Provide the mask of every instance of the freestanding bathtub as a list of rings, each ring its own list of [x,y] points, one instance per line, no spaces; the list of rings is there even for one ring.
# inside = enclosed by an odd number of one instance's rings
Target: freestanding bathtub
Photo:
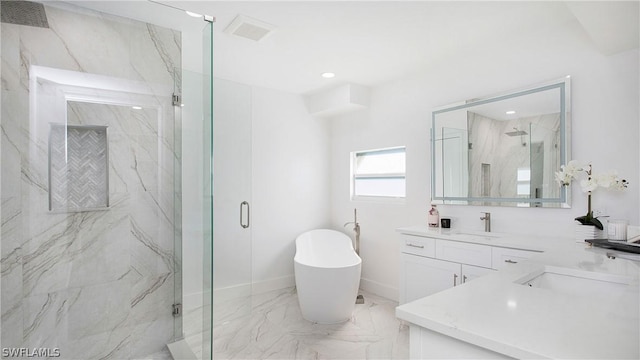
[[[296,238],[296,253],[294,259],[294,271],[298,297],[303,317],[312,322],[323,324],[331,324],[343,322],[349,320],[353,312],[358,291],[361,272],[361,259],[355,252],[350,237],[341,232],[327,229],[317,229],[303,233]]]

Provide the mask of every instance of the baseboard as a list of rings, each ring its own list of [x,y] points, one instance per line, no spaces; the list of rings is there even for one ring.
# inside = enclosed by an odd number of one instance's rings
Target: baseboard
[[[243,284],[232,286],[224,288],[214,289],[213,294],[213,303],[218,304],[245,297],[250,296],[252,287],[251,284],[247,284]]]
[[[295,286],[295,279],[294,275],[287,276],[255,282],[254,281],[252,288],[252,294],[254,295],[263,293],[275,290],[283,289]]]
[[[387,299],[395,301],[399,301],[399,289],[394,287],[389,286],[369,279],[361,278],[360,283],[360,288],[365,291],[369,292],[375,295],[383,297]]]
[[[214,304],[229,301],[247,296],[260,294],[271,291],[283,289],[295,286],[295,279],[293,275],[271,279],[253,282],[251,285],[247,283],[218,289],[214,289],[213,296],[213,300]]]
[[[213,299],[214,303],[224,302],[251,295],[261,294],[266,292],[283,289],[295,286],[295,277],[292,275],[261,281],[257,281],[252,284],[244,284],[218,289],[214,289]],[[360,288],[371,293],[394,301],[398,301],[399,295],[399,289],[385,284],[364,278],[360,279]],[[202,302],[202,293],[198,294],[189,294],[189,303],[194,305]]]

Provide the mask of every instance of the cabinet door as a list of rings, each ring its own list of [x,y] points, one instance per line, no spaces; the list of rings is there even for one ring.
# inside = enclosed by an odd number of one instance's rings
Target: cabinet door
[[[474,266],[462,264],[461,267],[461,280],[457,283],[465,283],[479,277],[487,274],[493,271],[492,269]]]
[[[427,296],[454,286],[454,280],[456,284],[460,284],[460,264],[444,261],[413,255],[402,253],[401,258],[400,289],[400,305]]]

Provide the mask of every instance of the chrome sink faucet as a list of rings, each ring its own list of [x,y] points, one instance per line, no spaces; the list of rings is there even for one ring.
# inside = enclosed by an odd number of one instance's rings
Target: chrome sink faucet
[[[480,217],[480,220],[484,220],[485,230],[485,232],[491,232],[491,216],[490,212],[480,212],[485,215],[482,217]]]

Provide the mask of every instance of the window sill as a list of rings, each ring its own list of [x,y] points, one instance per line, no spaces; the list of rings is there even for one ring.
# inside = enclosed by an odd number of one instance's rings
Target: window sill
[[[374,203],[387,204],[393,204],[402,205],[406,204],[406,197],[395,197],[373,196],[352,196],[350,200],[353,202]]]

